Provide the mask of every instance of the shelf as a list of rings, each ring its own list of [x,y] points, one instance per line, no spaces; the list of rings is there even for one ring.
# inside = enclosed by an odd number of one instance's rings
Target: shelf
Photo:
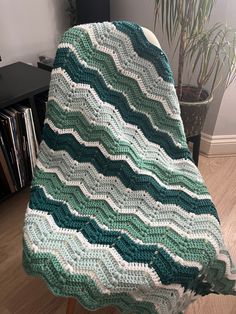
[[[0,68],[0,109],[4,109],[11,106],[16,105],[20,103],[25,100],[27,100],[27,104],[32,110],[33,121],[36,133],[37,141],[40,142],[41,138],[41,133],[42,121],[44,118],[45,112],[45,108],[43,108],[42,103],[37,107],[37,96],[43,93],[47,93],[49,89],[50,78],[51,74],[47,71],[21,62],[17,62]],[[29,187],[30,183],[28,183],[25,187],[20,189],[16,192],[7,194],[0,198],[0,203],[19,192]],[[8,149],[9,152],[9,146]]]

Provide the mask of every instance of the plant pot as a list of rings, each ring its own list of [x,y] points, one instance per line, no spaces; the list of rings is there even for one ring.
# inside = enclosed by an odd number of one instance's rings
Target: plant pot
[[[209,106],[212,101],[213,97],[209,95],[207,91],[203,90],[201,94],[200,101],[194,101],[194,96],[197,94],[198,90],[195,86],[183,86],[183,95],[182,99],[185,99],[179,101],[180,105],[182,119],[186,136],[187,138],[195,136],[200,134],[203,128],[206,116]]]

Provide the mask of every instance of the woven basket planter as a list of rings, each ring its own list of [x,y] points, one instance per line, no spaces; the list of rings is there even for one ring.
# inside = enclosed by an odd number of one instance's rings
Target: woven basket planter
[[[179,101],[180,103],[181,115],[183,121],[185,133],[187,138],[195,136],[200,134],[203,128],[206,116],[209,106],[211,103],[213,98],[210,96],[206,90],[203,90],[201,94],[201,98],[204,100],[196,101],[197,102],[191,101]],[[196,92],[196,87],[190,86],[185,86],[183,87],[185,94],[190,93],[193,91]]]

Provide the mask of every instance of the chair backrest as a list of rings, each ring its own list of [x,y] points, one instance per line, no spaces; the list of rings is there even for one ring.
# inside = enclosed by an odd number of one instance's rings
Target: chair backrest
[[[145,36],[146,36],[147,40],[150,40],[148,41],[157,47],[161,49],[160,43],[159,42],[156,36],[153,32],[148,29],[144,27],[141,27]]]

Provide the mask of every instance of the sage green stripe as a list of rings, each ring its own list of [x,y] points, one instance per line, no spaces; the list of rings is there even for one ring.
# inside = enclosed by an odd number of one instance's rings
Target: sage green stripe
[[[181,137],[183,146],[175,145],[173,138],[171,137],[169,133],[153,127],[151,122],[146,115],[141,112],[131,109],[124,95],[107,85],[101,74],[95,69],[90,68],[84,65],[82,61],[80,62],[70,48],[59,48],[57,54],[55,67],[68,73],[65,74],[72,83],[82,83],[91,85],[99,96],[102,101],[108,102],[118,110],[124,120],[125,121],[134,125],[135,126],[140,128],[147,139],[152,142],[160,145],[172,159],[185,159],[192,160],[191,155],[187,146],[186,141],[184,136]],[[70,54],[70,58],[67,60],[68,54]],[[74,64],[76,64],[76,68],[75,70]]]
[[[173,286],[166,286],[161,284],[156,276],[148,268],[143,266],[137,267],[137,264],[122,265],[123,261],[121,257],[114,255],[114,250],[108,247],[104,248],[100,246],[94,245],[87,247],[81,234],[77,235],[77,232],[70,233],[66,230],[60,229],[55,230],[55,222],[53,222],[52,216],[48,216],[47,214],[30,209],[26,216],[27,225],[24,230],[30,233],[27,238],[27,243],[31,245],[38,252],[49,252],[48,247],[50,244],[50,250],[56,257],[66,271],[75,269],[74,274],[88,275],[96,273],[96,285],[100,288],[101,292],[106,293],[108,287],[111,294],[120,293],[126,293],[131,294],[133,298],[140,297],[148,302],[161,303],[164,299],[168,300],[169,305],[174,309],[180,296],[183,292],[183,288],[177,285]],[[116,282],[117,276],[121,279],[114,284],[114,278]],[[153,290],[152,295],[148,295],[150,290]],[[58,236],[62,240],[58,242]],[[141,290],[145,285],[145,291]],[[155,284],[154,280],[158,280]],[[134,290],[136,287],[137,291]]]
[[[139,25],[132,22],[126,21],[115,21],[111,23],[117,28],[117,30],[123,33],[128,36],[132,43],[134,49],[138,54],[139,56],[152,63],[155,67],[157,71],[165,81],[170,82],[174,84],[173,76],[168,59],[164,51],[155,45],[150,42],[145,35],[143,29]]]
[[[146,97],[135,80],[120,73],[117,68],[113,59],[110,55],[95,49],[87,32],[78,28],[72,28],[68,36],[66,32],[63,38],[63,42],[72,44],[80,56],[89,66],[94,68],[94,64],[96,64],[96,69],[100,71],[105,81],[123,94],[126,94],[129,100],[130,104],[138,110],[145,112],[151,116],[155,125],[156,125],[162,130],[168,131],[173,130],[172,134],[177,140],[183,139],[183,135],[180,129],[180,120],[173,119],[166,113],[162,103]],[[79,42],[78,38],[84,39]]]
[[[175,232],[172,228],[164,227],[152,227],[144,223],[135,215],[127,215],[115,212],[105,200],[96,200],[96,201],[86,197],[82,192],[79,187],[69,186],[61,182],[57,175],[45,173],[38,168],[34,180],[34,186],[39,185],[44,186],[47,192],[56,200],[63,200],[79,213],[83,215],[92,217],[96,212],[96,219],[102,224],[107,226],[111,230],[127,231],[134,239],[139,239],[145,243],[151,243],[156,244],[157,242],[162,244],[174,254],[188,261],[196,261],[203,265],[207,265],[215,256],[216,253],[214,248],[210,242],[203,239],[188,239]],[[188,250],[182,250],[187,244]]]
[[[135,300],[127,294],[123,293],[106,295],[101,293],[92,279],[84,275],[75,275],[65,271],[57,260],[57,259],[53,254],[47,253],[34,253],[28,248],[26,243],[24,241],[23,248],[23,265],[27,273],[31,275],[37,275],[43,277],[46,281],[50,290],[56,295],[67,297],[72,296],[77,298],[84,307],[90,310],[95,310],[102,307],[115,305],[117,307],[124,313],[130,314],[130,309],[133,305],[135,309],[134,314],[159,314],[157,313],[153,304],[148,302],[140,302]]]
[[[232,295],[236,295],[236,291],[234,291],[235,281],[233,280],[227,279],[229,278],[225,275],[226,273],[226,265],[224,261],[219,260],[215,259],[213,263],[211,265],[207,270],[207,272],[204,278],[214,286],[214,291],[218,292],[218,293],[227,295],[231,294]]]
[[[101,142],[109,154],[113,155],[119,155],[121,154],[130,158],[140,170],[147,170],[153,173],[164,183],[168,185],[187,187],[186,188],[190,191],[198,195],[208,195],[208,191],[205,185],[184,175],[184,172],[176,171],[163,167],[160,163],[156,163],[150,160],[143,160],[132,147],[126,142],[118,139],[113,134],[111,129],[100,125],[90,124],[81,112],[78,111],[74,112],[67,112],[66,114],[67,118],[65,120],[65,112],[54,100],[50,100],[48,104],[48,115],[55,126],[60,129],[72,128],[80,135],[83,140],[91,142],[96,141]]]

